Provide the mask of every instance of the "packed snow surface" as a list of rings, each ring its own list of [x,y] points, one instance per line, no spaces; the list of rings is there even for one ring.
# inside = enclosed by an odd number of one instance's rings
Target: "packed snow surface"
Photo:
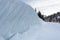
[[[0,0],[0,40],[60,40],[60,24],[58,23],[47,23],[43,21],[43,20],[39,18],[33,9],[28,5],[18,0]]]

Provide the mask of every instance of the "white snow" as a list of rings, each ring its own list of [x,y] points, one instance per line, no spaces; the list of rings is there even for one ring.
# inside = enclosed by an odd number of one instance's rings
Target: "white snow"
[[[9,40],[22,40],[21,35],[22,34],[17,33]]]
[[[1,36],[0,36],[0,40],[6,40]]]
[[[59,36],[60,38],[60,24],[58,23],[47,23],[45,22],[41,19],[40,19],[32,8],[33,7],[31,7],[28,5],[18,0],[1,0],[0,3],[0,36],[1,34],[0,39],[3,40],[60,40]]]

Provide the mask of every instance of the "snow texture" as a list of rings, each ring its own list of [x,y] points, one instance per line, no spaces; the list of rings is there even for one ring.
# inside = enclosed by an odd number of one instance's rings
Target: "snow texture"
[[[26,4],[18,0],[0,0],[0,40],[60,40],[60,24],[58,23],[47,23],[40,19],[37,15],[33,9],[33,8]]]

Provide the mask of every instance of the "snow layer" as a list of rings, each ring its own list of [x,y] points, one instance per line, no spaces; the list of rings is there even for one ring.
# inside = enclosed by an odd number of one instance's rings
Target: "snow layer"
[[[59,36],[60,38],[60,24],[58,23],[47,23],[40,19],[32,8],[28,5],[18,0],[0,0],[0,40],[60,40]]]

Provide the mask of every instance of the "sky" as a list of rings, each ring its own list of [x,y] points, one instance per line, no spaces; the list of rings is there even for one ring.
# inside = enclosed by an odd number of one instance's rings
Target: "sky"
[[[32,7],[34,10],[36,8],[38,12],[39,10],[42,14],[47,16],[52,14],[55,13],[59,12],[60,10],[60,0],[21,0],[26,3]]]

